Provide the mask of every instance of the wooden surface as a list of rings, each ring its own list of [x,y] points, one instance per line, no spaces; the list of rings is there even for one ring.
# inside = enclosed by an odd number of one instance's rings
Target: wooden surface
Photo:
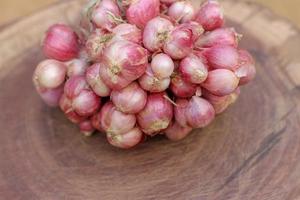
[[[10,22],[14,20],[22,17],[47,6],[55,2],[64,1],[62,0],[28,0],[24,1],[16,0],[1,0],[0,3],[1,12],[0,15],[0,24],[4,24]],[[300,4],[299,0],[246,0],[250,2],[255,2],[263,5],[271,9],[276,13],[287,18],[300,27],[300,15],[299,8]],[[243,0],[236,0],[241,1]]]
[[[257,4],[224,0],[223,3],[229,23],[235,25],[244,36],[241,46],[251,51],[256,58],[258,74],[255,82],[242,89],[241,99],[224,114],[219,116],[212,125],[202,130],[195,130],[192,135],[183,141],[173,143],[163,138],[153,139],[133,150],[127,151],[115,149],[108,144],[102,134],[89,138],[82,137],[76,127],[66,120],[62,113],[57,109],[52,109],[43,104],[33,88],[31,77],[36,64],[43,58],[39,47],[40,39],[49,25],[58,21],[74,24],[79,7],[79,1],[69,1],[54,5],[45,10],[7,27],[0,32],[0,128],[0,197],[5,200],[24,199],[45,199],[49,200],[64,199],[146,200],[150,199],[207,200],[300,200],[300,100],[299,88],[300,84],[300,34],[298,29]]]

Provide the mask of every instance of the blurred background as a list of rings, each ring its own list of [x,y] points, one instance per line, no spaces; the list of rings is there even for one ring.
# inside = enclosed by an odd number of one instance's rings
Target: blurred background
[[[62,1],[64,0],[0,0],[0,6],[1,10],[0,17],[0,26],[7,24],[21,18],[22,17],[56,2]],[[300,0],[285,0],[287,1],[281,0],[244,0],[251,2],[257,2],[264,5],[272,10],[276,13],[284,17],[289,19],[300,27],[300,14],[299,10]],[[235,0],[238,1],[244,1],[242,0]]]

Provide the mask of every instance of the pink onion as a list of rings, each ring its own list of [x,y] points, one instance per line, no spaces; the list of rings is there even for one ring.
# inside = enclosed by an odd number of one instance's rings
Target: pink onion
[[[101,100],[93,91],[89,90],[84,90],[80,92],[80,94],[73,99],[72,106],[76,112],[78,114],[81,116],[87,116],[87,117],[92,115],[99,109],[101,104]]]
[[[104,132],[104,130],[101,126],[101,115],[100,111],[96,113],[91,117],[91,120],[90,118],[93,128],[94,128],[99,131],[102,132]]]
[[[167,138],[173,141],[178,141],[184,139],[192,130],[192,128],[190,127],[184,127],[180,126],[177,122],[172,122],[172,124],[164,131]]]
[[[78,115],[86,117],[93,115],[100,108],[101,100],[89,87],[86,81],[84,76],[72,76],[66,83],[64,89],[64,93],[69,100],[71,101],[71,105],[72,111],[75,111]]]
[[[213,94],[219,96],[223,96],[228,95],[234,91],[238,86],[239,82],[239,79],[232,71],[224,69],[215,69],[217,70],[210,71],[208,74],[208,76],[205,82],[201,84],[202,86],[203,87]]]
[[[84,76],[72,76],[74,77],[70,77],[65,84],[64,88],[64,92],[68,98],[72,99],[76,97],[80,94],[80,92],[86,89],[89,89],[89,86],[87,82],[86,81]]]
[[[192,97],[186,109],[185,114],[188,124],[193,128],[202,128],[210,124],[213,120],[215,116],[215,112],[213,106],[206,100],[200,97],[193,96],[195,97]]]
[[[115,36],[115,37],[129,41],[134,43],[141,44],[142,44],[142,31],[134,25],[126,23],[116,26],[112,31],[112,32]]]
[[[94,24],[99,28],[104,28],[102,29],[110,30],[123,21],[121,18],[121,15],[120,10],[115,0],[100,0],[98,4],[94,9],[92,13],[91,19]]]
[[[119,148],[128,149],[133,147],[140,143],[143,138],[143,134],[141,130],[137,127],[125,133],[121,134],[117,134],[109,133],[107,134],[107,138],[110,144],[114,146]]]
[[[62,85],[58,87],[53,89],[48,89],[36,88],[39,94],[42,99],[47,105],[51,107],[55,107],[59,105],[59,101],[63,93],[63,85]]]
[[[193,21],[190,21],[179,25],[179,27],[182,27],[190,29],[192,31],[193,37],[192,37],[194,42],[198,40],[200,36],[204,33],[204,30],[202,26],[197,22]]]
[[[211,103],[215,110],[216,114],[219,114],[223,112],[228,108],[230,99],[230,95],[220,96],[218,96],[214,95],[206,90],[205,89],[203,95],[206,100],[207,100]]]
[[[145,107],[147,99],[147,93],[135,82],[131,83],[131,84],[119,91],[112,91],[111,95],[111,99],[114,104],[118,109],[119,110],[125,113],[132,114],[138,113],[139,112]]]
[[[134,24],[138,27],[140,28],[144,28],[148,21],[159,15],[160,9],[160,4],[159,0],[129,0],[130,4],[129,7],[126,12],[126,17],[128,21],[130,24]]]
[[[171,33],[163,48],[164,52],[174,59],[182,59],[191,53],[193,49],[193,36],[194,38],[193,31],[189,27],[183,26],[177,26]]]
[[[111,89],[107,86],[106,85],[102,80],[100,76],[100,64],[98,64],[96,63],[87,69],[86,74],[86,80],[90,86],[97,95],[102,97],[106,97],[110,95],[111,91]]]
[[[123,134],[133,129],[136,123],[136,119],[135,115],[130,114],[126,114],[120,111],[114,106],[112,102],[107,102],[102,108],[100,112],[101,126],[105,131],[108,134]]]
[[[150,66],[148,66],[148,67],[145,74],[139,78],[139,83],[141,87],[142,88],[147,91],[152,92],[160,92],[164,91],[169,87],[170,83],[170,78],[166,78],[160,79],[158,78],[154,75],[152,70]]]
[[[195,15],[195,10],[191,2],[189,1],[179,1],[174,3],[169,7],[168,14],[172,19],[173,19],[180,23],[182,23],[190,21],[194,19]]]
[[[64,63],[54,60],[45,60],[38,64],[38,65],[34,72],[33,79],[33,81],[36,87],[41,88],[53,89],[59,87],[65,80],[66,75],[67,71],[67,67]]]
[[[166,54],[161,53],[156,55],[152,58],[151,67],[152,70],[154,74],[157,78],[166,78],[170,77],[174,70],[174,63],[172,59]]]
[[[213,95],[213,94],[206,90],[203,91],[203,95],[205,99],[209,101],[213,106],[215,110],[216,114],[219,114],[225,111],[230,105],[236,101],[239,95],[239,90],[237,89],[236,91],[228,95],[220,97],[220,96]]]
[[[46,34],[45,38],[43,42],[43,52],[46,57],[49,58],[61,61],[66,61],[70,60],[74,58],[78,55],[79,51],[79,46],[78,37],[71,27],[61,24],[55,24],[49,28]]]
[[[150,51],[153,52],[158,51],[162,49],[171,32],[174,28],[173,24],[167,19],[162,17],[157,17],[149,21],[145,27],[143,34],[143,43],[146,48]]]
[[[194,95],[196,91],[196,85],[191,83],[184,80],[181,75],[177,72],[175,72],[172,76],[171,81],[170,88],[174,95],[178,97],[185,98],[190,97]]]
[[[239,85],[244,85],[248,83],[254,79],[256,74],[256,71],[254,59],[252,57],[246,50],[239,50],[239,60],[238,69],[235,70],[235,73],[240,79]]]
[[[74,59],[72,60],[71,60],[65,63],[67,66],[67,75],[68,77],[81,75],[85,75],[86,70],[88,66],[88,64],[86,60],[82,59]]]
[[[92,125],[91,120],[86,120],[82,122],[79,124],[79,126],[81,133],[82,133],[86,136],[91,136],[95,130],[93,126]]]
[[[218,28],[222,27],[224,23],[224,19],[223,12],[218,2],[214,0],[209,0],[202,5],[200,9],[196,15],[196,21],[200,23],[206,31],[211,31]]]
[[[189,103],[190,102],[186,99],[182,99],[178,98],[176,101],[176,106],[174,108],[174,114],[176,122],[182,127],[189,127],[185,113],[188,105]]]
[[[72,103],[71,99],[70,99],[64,94],[63,94],[60,100],[59,104],[61,109],[69,120],[74,123],[79,123],[85,120],[87,118],[82,116],[81,116],[76,113],[72,107]]]
[[[220,28],[210,32],[209,32],[204,35],[198,39],[195,45],[195,47],[200,48],[205,48],[214,46],[219,45],[225,45],[232,46],[236,48],[238,45],[239,40],[241,36],[236,32],[234,28]]]
[[[165,98],[166,93],[157,93],[155,94],[150,94],[148,97],[147,103],[145,107],[141,112],[137,114],[137,117],[138,123],[144,133],[151,136],[167,128],[169,125],[172,119],[173,115],[173,107],[171,103]]]
[[[85,44],[85,46],[88,56],[91,61],[99,62],[103,53],[105,47],[107,47],[113,40],[113,34],[105,32],[104,30],[100,29],[96,29],[88,38]]]
[[[184,79],[189,82],[196,84],[199,84],[205,81],[208,75],[208,71],[207,68],[204,63],[202,63],[201,59],[200,59],[196,56],[192,54],[190,54],[190,55],[182,60],[180,64],[179,70],[183,78]]]
[[[105,49],[103,56],[103,59],[101,63],[100,71],[100,75],[105,84],[111,88],[115,90],[119,90],[129,85],[133,81],[139,78],[146,70],[148,63],[148,54],[147,50],[142,47],[141,46],[131,42],[121,40],[115,42]]]
[[[234,70],[238,68],[238,65],[239,57],[237,49],[231,46],[225,46],[222,45],[218,46],[214,46],[204,51],[203,53],[207,59],[210,66],[217,69],[223,68],[221,69],[227,69]]]
[[[210,66],[208,65],[208,61],[204,55],[204,51],[200,51],[194,50],[193,53],[195,55],[201,60],[201,62],[205,64],[207,69],[210,70],[211,70]]]

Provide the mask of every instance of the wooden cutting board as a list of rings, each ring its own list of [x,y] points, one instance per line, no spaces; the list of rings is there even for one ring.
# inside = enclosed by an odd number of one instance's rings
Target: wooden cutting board
[[[89,138],[82,137],[76,127],[67,121],[59,109],[48,108],[37,95],[31,81],[33,71],[38,62],[43,59],[39,44],[42,36],[48,26],[57,22],[75,24],[82,1],[63,1],[0,30],[0,183],[0,198],[5,200],[22,199],[45,199],[54,200],[63,199],[146,200],[150,199],[207,200],[300,200],[300,95],[298,86],[300,86],[300,35],[298,30],[286,20],[280,18],[261,6],[243,1],[227,0],[222,1],[230,25],[234,25],[244,36],[241,46],[251,51],[256,58],[258,75],[255,81],[242,89],[241,98],[227,112],[217,117],[214,123],[202,130],[195,130],[191,136],[181,142],[171,142],[163,138],[152,139],[135,149],[126,151],[111,147],[105,140],[105,136],[99,134]]]

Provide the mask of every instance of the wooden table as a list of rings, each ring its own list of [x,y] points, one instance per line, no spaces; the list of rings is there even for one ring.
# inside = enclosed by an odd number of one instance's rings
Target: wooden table
[[[0,199],[55,199],[81,200],[89,199],[121,200],[125,199],[144,200],[160,199],[170,200],[300,200],[300,194],[300,66],[300,31],[288,21],[281,18],[259,5],[240,0],[222,0],[228,22],[245,35],[240,46],[249,50],[256,57],[257,76],[255,81],[244,88],[238,101],[222,115],[218,116],[210,126],[202,130],[194,130],[189,137],[182,141],[173,143],[162,138],[152,139],[129,151],[124,151],[113,148],[106,142],[104,134],[98,134],[90,138],[85,138],[80,135],[77,128],[67,120],[59,110],[46,107],[36,93],[31,80],[34,68],[43,58],[40,48],[40,39],[49,25],[59,21],[65,23],[74,24],[77,19],[77,14],[84,0],[68,1],[64,0],[11,26],[7,26],[0,31],[0,128]],[[8,1],[1,0],[1,4]],[[11,4],[17,0],[10,0]]]
[[[1,0],[0,3],[1,12],[0,17],[0,24],[4,24],[17,19],[22,16],[27,15],[46,6],[60,0],[28,0],[24,1],[16,0]],[[248,0],[254,2],[258,2],[270,8],[277,13],[289,19],[295,23],[300,27],[300,12],[298,12],[299,7],[300,3],[299,0],[290,0],[286,1],[280,0]]]

